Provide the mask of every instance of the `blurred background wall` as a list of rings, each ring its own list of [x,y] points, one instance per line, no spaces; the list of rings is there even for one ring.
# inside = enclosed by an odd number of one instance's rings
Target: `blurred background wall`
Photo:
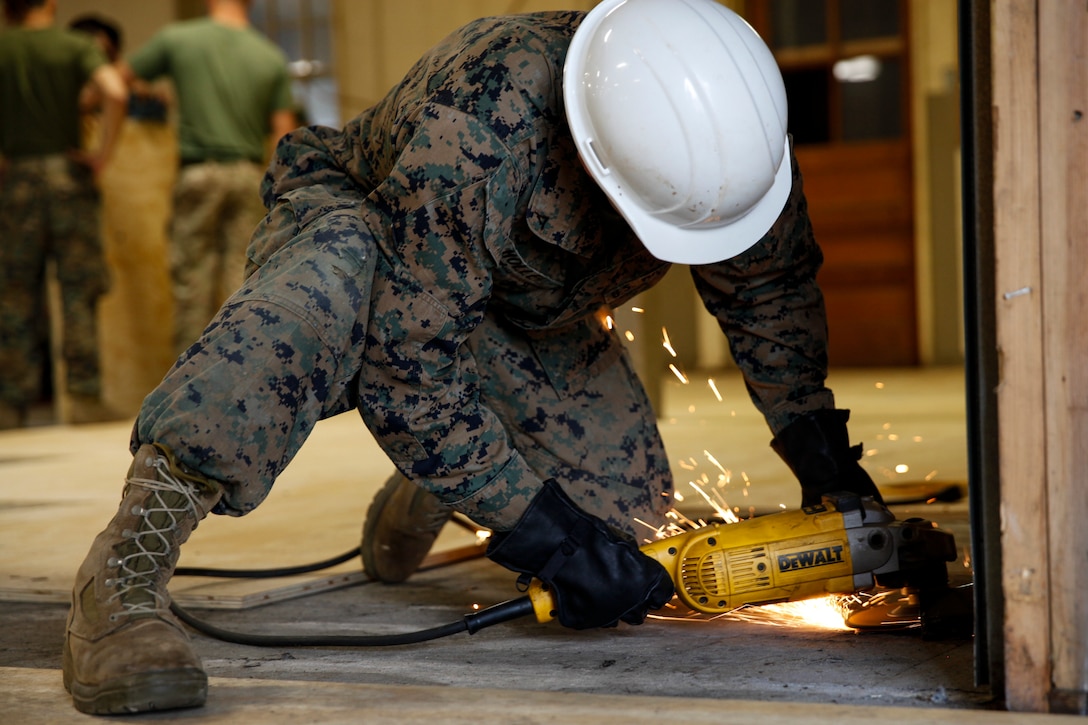
[[[832,365],[903,365],[958,364],[963,360],[962,285],[960,279],[957,4],[938,0],[739,0],[725,3],[747,17],[777,52],[791,95],[791,130],[803,136],[802,120],[820,124],[820,113],[828,113],[827,136],[798,143],[818,236],[829,259],[822,274],[832,319]],[[291,62],[296,99],[306,122],[337,126],[378,100],[423,52],[460,24],[480,16],[554,9],[588,9],[597,3],[585,0],[254,0],[252,18],[287,54]],[[170,115],[165,121],[128,118],[115,161],[103,177],[105,241],[115,283],[101,306],[106,401],[130,415],[172,362],[169,339],[173,313],[165,261],[171,189],[176,166],[175,134]],[[676,268],[659,286],[636,301],[646,312],[617,311],[620,324],[633,331],[637,365],[650,384],[665,367],[660,330],[665,327],[685,369],[713,369],[730,365],[728,352],[714,320],[701,309],[685,268]],[[122,27],[125,53],[134,50],[169,21],[204,14],[203,0],[59,0],[59,24],[87,12],[107,17]],[[858,111],[848,103],[865,87],[837,81],[839,62],[875,55],[896,71],[895,110]],[[877,122],[893,113],[892,139],[854,139],[835,130],[869,114]],[[879,182],[858,174],[875,170],[892,180],[884,197],[869,199]],[[899,220],[894,244],[878,226],[893,215]],[[851,41],[849,29],[864,20],[876,29]],[[810,37],[813,13],[826,26],[824,36]],[[816,98],[824,87],[830,101]]]

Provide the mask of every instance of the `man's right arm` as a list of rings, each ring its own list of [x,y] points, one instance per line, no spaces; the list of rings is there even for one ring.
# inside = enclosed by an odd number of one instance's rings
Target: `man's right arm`
[[[271,104],[272,109],[268,120],[269,136],[268,141],[270,150],[274,151],[280,139],[299,125],[299,119],[294,109],[295,108],[290,76],[286,64],[286,59],[283,59],[272,89]]]
[[[127,88],[135,95],[153,98],[165,104],[170,103],[170,96],[155,84],[158,79],[169,76],[170,60],[170,53],[165,33],[161,31],[125,59],[120,61],[116,65]]]
[[[273,112],[270,119],[270,146],[274,150],[280,139],[288,133],[298,127],[298,120],[294,111],[290,109],[282,109]]]

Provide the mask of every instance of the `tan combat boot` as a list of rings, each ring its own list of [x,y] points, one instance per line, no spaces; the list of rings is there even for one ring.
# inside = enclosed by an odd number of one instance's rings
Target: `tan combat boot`
[[[372,579],[387,583],[403,582],[416,571],[430,550],[440,531],[453,514],[453,509],[397,472],[389,479],[375,496],[367,512],[362,534],[361,555],[365,572]]]
[[[136,452],[118,512],[94,542],[76,577],[63,651],[63,680],[77,710],[93,714],[117,714],[200,706],[207,697],[207,677],[186,633],[168,609],[170,600],[165,586],[175,570],[180,546],[222,496],[222,487],[179,464],[168,449],[158,444],[145,444]]]

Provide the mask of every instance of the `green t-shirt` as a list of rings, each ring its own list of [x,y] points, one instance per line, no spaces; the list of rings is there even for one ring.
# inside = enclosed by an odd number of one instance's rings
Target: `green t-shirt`
[[[179,102],[179,145],[182,160],[233,159],[244,158],[260,162],[264,158],[272,113],[292,107],[292,98],[285,56],[273,43],[252,28],[241,29],[229,27],[207,18],[177,22],[164,28],[127,60],[137,76],[148,81],[167,76],[173,81]]]
[[[80,120],[78,103],[80,91],[98,67],[107,63],[107,59],[95,41],[87,35],[53,27],[40,29],[13,28],[0,32],[0,154],[9,159],[62,153],[81,146]]]

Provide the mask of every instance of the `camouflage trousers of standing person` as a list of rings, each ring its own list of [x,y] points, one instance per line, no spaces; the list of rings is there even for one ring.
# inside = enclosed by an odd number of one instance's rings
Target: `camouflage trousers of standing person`
[[[240,160],[227,162],[210,161],[182,165],[174,186],[170,252],[170,265],[174,304],[174,348],[179,354],[197,339],[224,301],[241,285],[246,261],[245,251],[253,231],[264,215],[259,189],[264,170],[260,165],[249,161]]]
[[[132,451],[150,441],[168,446],[186,464],[226,486],[215,512],[241,516],[259,505],[319,420],[359,407],[363,398],[375,392],[359,390],[369,329],[395,329],[405,311],[371,304],[375,286],[397,275],[396,262],[381,254],[355,208],[323,212],[309,225],[270,214],[249,250],[261,265],[226,303],[204,333],[145,400],[133,430]],[[565,329],[529,334],[490,312],[468,341],[479,377],[479,395],[503,424],[510,441],[539,478],[555,477],[584,509],[623,531],[646,532],[635,519],[659,526],[670,503],[671,475],[652,408],[619,339],[596,318],[586,318]],[[516,481],[487,492],[487,508],[473,508],[473,491],[459,491],[456,501],[443,489],[433,492],[486,527],[508,528],[537,492],[539,484],[520,486]],[[458,450],[471,450],[473,441],[449,441]],[[387,400],[385,406],[410,406],[409,401]],[[588,346],[593,346],[593,365],[586,366]]]
[[[69,393],[97,397],[100,393],[97,302],[109,287],[108,271],[102,249],[100,226],[100,198],[90,170],[60,155],[9,160],[0,178],[0,403],[23,410],[39,395],[49,328],[45,305],[48,263],[52,260],[60,289],[62,329],[61,351],[66,369],[65,385]]]

